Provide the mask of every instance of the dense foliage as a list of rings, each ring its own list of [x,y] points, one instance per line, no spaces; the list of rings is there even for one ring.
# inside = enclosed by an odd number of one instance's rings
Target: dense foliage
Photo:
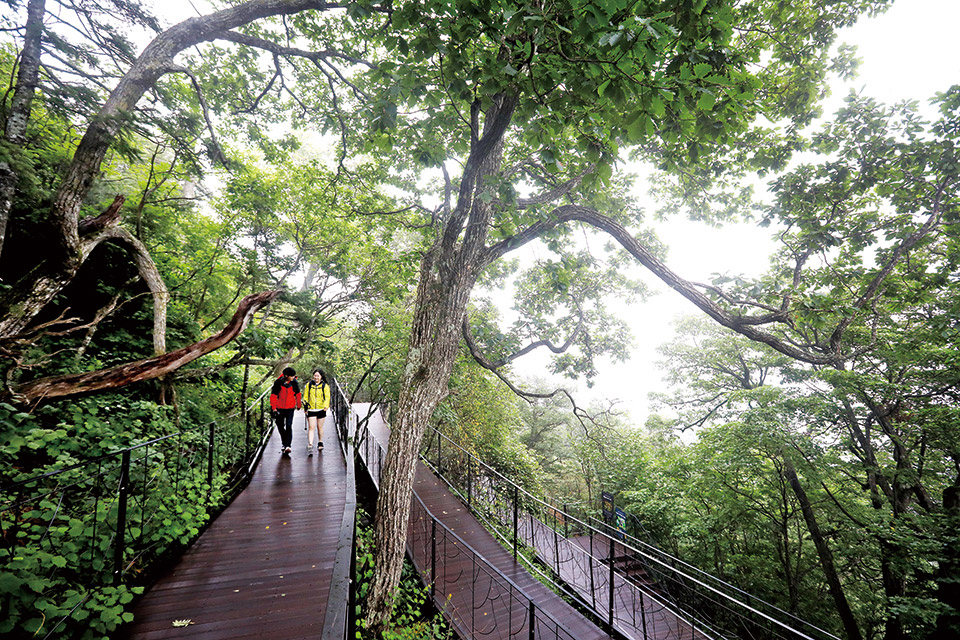
[[[854,638],[947,635],[956,630],[960,445],[956,433],[958,89],[939,97],[940,120],[925,123],[910,104],[887,107],[858,96],[823,131],[805,139],[830,72],[849,73],[851,52],[829,53],[836,30],[888,4],[887,0],[627,2],[623,1],[327,3],[316,0],[226,2],[220,10],[166,29],[140,3],[117,0],[5,0],[0,70],[9,83],[0,103],[5,132],[0,149],[0,370],[5,459],[10,482],[206,421],[242,406],[284,364],[325,367],[362,399],[396,401],[396,435],[388,456],[368,612],[373,632],[388,619],[390,590],[399,578],[411,469],[430,420],[449,428],[466,446],[538,492],[544,486],[573,501],[590,502],[601,488],[619,492],[655,539],[704,567]],[[629,432],[606,410],[566,405],[551,388],[527,393],[509,381],[510,363],[536,348],[549,349],[551,372],[590,381],[601,357],[621,357],[630,339],[626,324],[608,311],[610,297],[633,301],[647,290],[622,272],[637,261],[747,343],[694,326],[670,349],[680,426],[698,429],[695,443],[674,439],[669,420],[653,419],[648,434]],[[743,213],[749,196],[739,180],[753,172],[772,175],[773,204],[762,213],[784,244],[764,279],[692,283],[671,272],[619,165],[627,156],[655,163],[664,206],[718,222]],[[43,624],[11,595],[25,583],[52,616],[83,601],[66,570],[48,581],[25,554],[22,573],[4,574],[5,610],[26,634]],[[107,591],[97,632],[108,632],[130,594]],[[158,545],[185,539],[205,515],[159,528]],[[45,513],[22,515],[21,542],[36,546],[49,537],[37,522]],[[516,295],[508,314],[475,293],[504,289]],[[523,264],[503,259],[531,243],[542,253]],[[783,172],[794,151],[819,153],[818,159]],[[163,357],[182,350],[192,357],[165,368]],[[201,348],[222,334],[219,351]]]

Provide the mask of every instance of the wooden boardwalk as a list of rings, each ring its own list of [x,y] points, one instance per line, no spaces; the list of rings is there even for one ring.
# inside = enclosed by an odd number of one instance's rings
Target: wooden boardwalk
[[[433,553],[444,560],[437,560],[433,594],[437,606],[443,610],[462,637],[497,639],[516,638],[596,640],[610,637],[532,576],[493,536],[422,462],[417,467],[414,491],[428,510],[456,536],[446,533],[442,526],[434,528],[415,496],[408,531],[408,548],[418,569],[429,583]],[[370,429],[376,439],[385,445],[389,436],[389,429],[378,412],[370,417]],[[531,626],[530,601],[536,611],[536,622]],[[376,473],[376,453],[371,458],[371,471]],[[359,416],[367,415],[366,407],[357,405]],[[486,562],[478,561],[470,549],[479,554]]]
[[[300,639],[320,635],[324,619],[331,572],[334,562],[345,498],[345,465],[331,419],[327,419],[324,431],[325,451],[308,457],[305,449],[306,435],[302,428],[302,413],[298,412],[294,424],[293,453],[288,457],[278,455],[279,438],[274,434],[250,483],[179,560],[172,570],[152,587],[134,609],[134,621],[124,629],[124,639],[147,640],[166,638],[241,639],[247,638]],[[189,620],[187,627],[174,626],[174,622]]]

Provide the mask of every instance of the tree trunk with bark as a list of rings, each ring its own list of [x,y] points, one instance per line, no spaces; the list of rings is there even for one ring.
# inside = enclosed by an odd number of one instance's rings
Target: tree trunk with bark
[[[486,238],[493,207],[479,198],[486,176],[495,175],[500,169],[503,152],[503,138],[516,106],[516,96],[500,95],[486,115],[482,136],[478,135],[476,123],[478,108],[474,112],[474,133],[471,152],[465,165],[456,206],[449,214],[437,240],[422,260],[409,348],[401,378],[401,388],[382,475],[375,522],[376,553],[371,588],[367,601],[366,627],[378,635],[389,619],[392,609],[391,596],[400,580],[418,453],[428,423],[437,405],[446,395],[449,378],[459,350],[462,326],[471,292],[483,267]]]
[[[28,4],[24,45],[20,53],[19,66],[15,90],[10,106],[10,113],[5,123],[5,139],[10,146],[16,148],[22,147],[26,140],[26,133],[35,92],[38,84],[43,27],[43,18],[45,11],[45,0],[30,0]],[[0,162],[0,253],[1,255],[18,178],[16,171],[6,162]]]
[[[792,462],[785,456],[784,461],[784,473],[798,501],[809,532],[817,550],[818,558],[838,613],[840,617],[848,640],[861,640],[862,636],[844,591],[835,567],[832,552],[820,529],[813,507],[805,490],[800,482]]]
[[[48,247],[35,269],[20,282],[13,284],[0,301],[0,339],[12,337],[24,330],[50,301],[73,279],[84,259],[79,224],[81,208],[93,185],[108,149],[144,94],[165,74],[177,70],[173,59],[183,50],[194,45],[216,39],[232,29],[265,17],[295,14],[309,9],[326,10],[341,5],[315,0],[253,0],[204,16],[188,19],[161,33],[148,45],[121,79],[86,130],[56,194],[48,218],[51,228]]]

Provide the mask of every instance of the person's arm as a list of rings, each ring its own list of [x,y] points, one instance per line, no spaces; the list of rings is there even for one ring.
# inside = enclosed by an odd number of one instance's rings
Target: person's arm
[[[270,398],[271,414],[276,416],[279,398],[279,382],[274,382],[271,391]]]

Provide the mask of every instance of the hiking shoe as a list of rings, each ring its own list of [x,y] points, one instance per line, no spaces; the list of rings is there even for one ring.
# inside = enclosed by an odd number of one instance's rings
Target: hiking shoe
[[[288,446],[284,448],[284,453],[285,455],[289,455],[291,452],[291,447]]]
[[[324,447],[323,442],[321,441],[319,442],[318,443],[318,450],[322,450]]]
[[[307,450],[308,456],[312,456],[313,455],[313,451],[312,447],[308,445]]]

